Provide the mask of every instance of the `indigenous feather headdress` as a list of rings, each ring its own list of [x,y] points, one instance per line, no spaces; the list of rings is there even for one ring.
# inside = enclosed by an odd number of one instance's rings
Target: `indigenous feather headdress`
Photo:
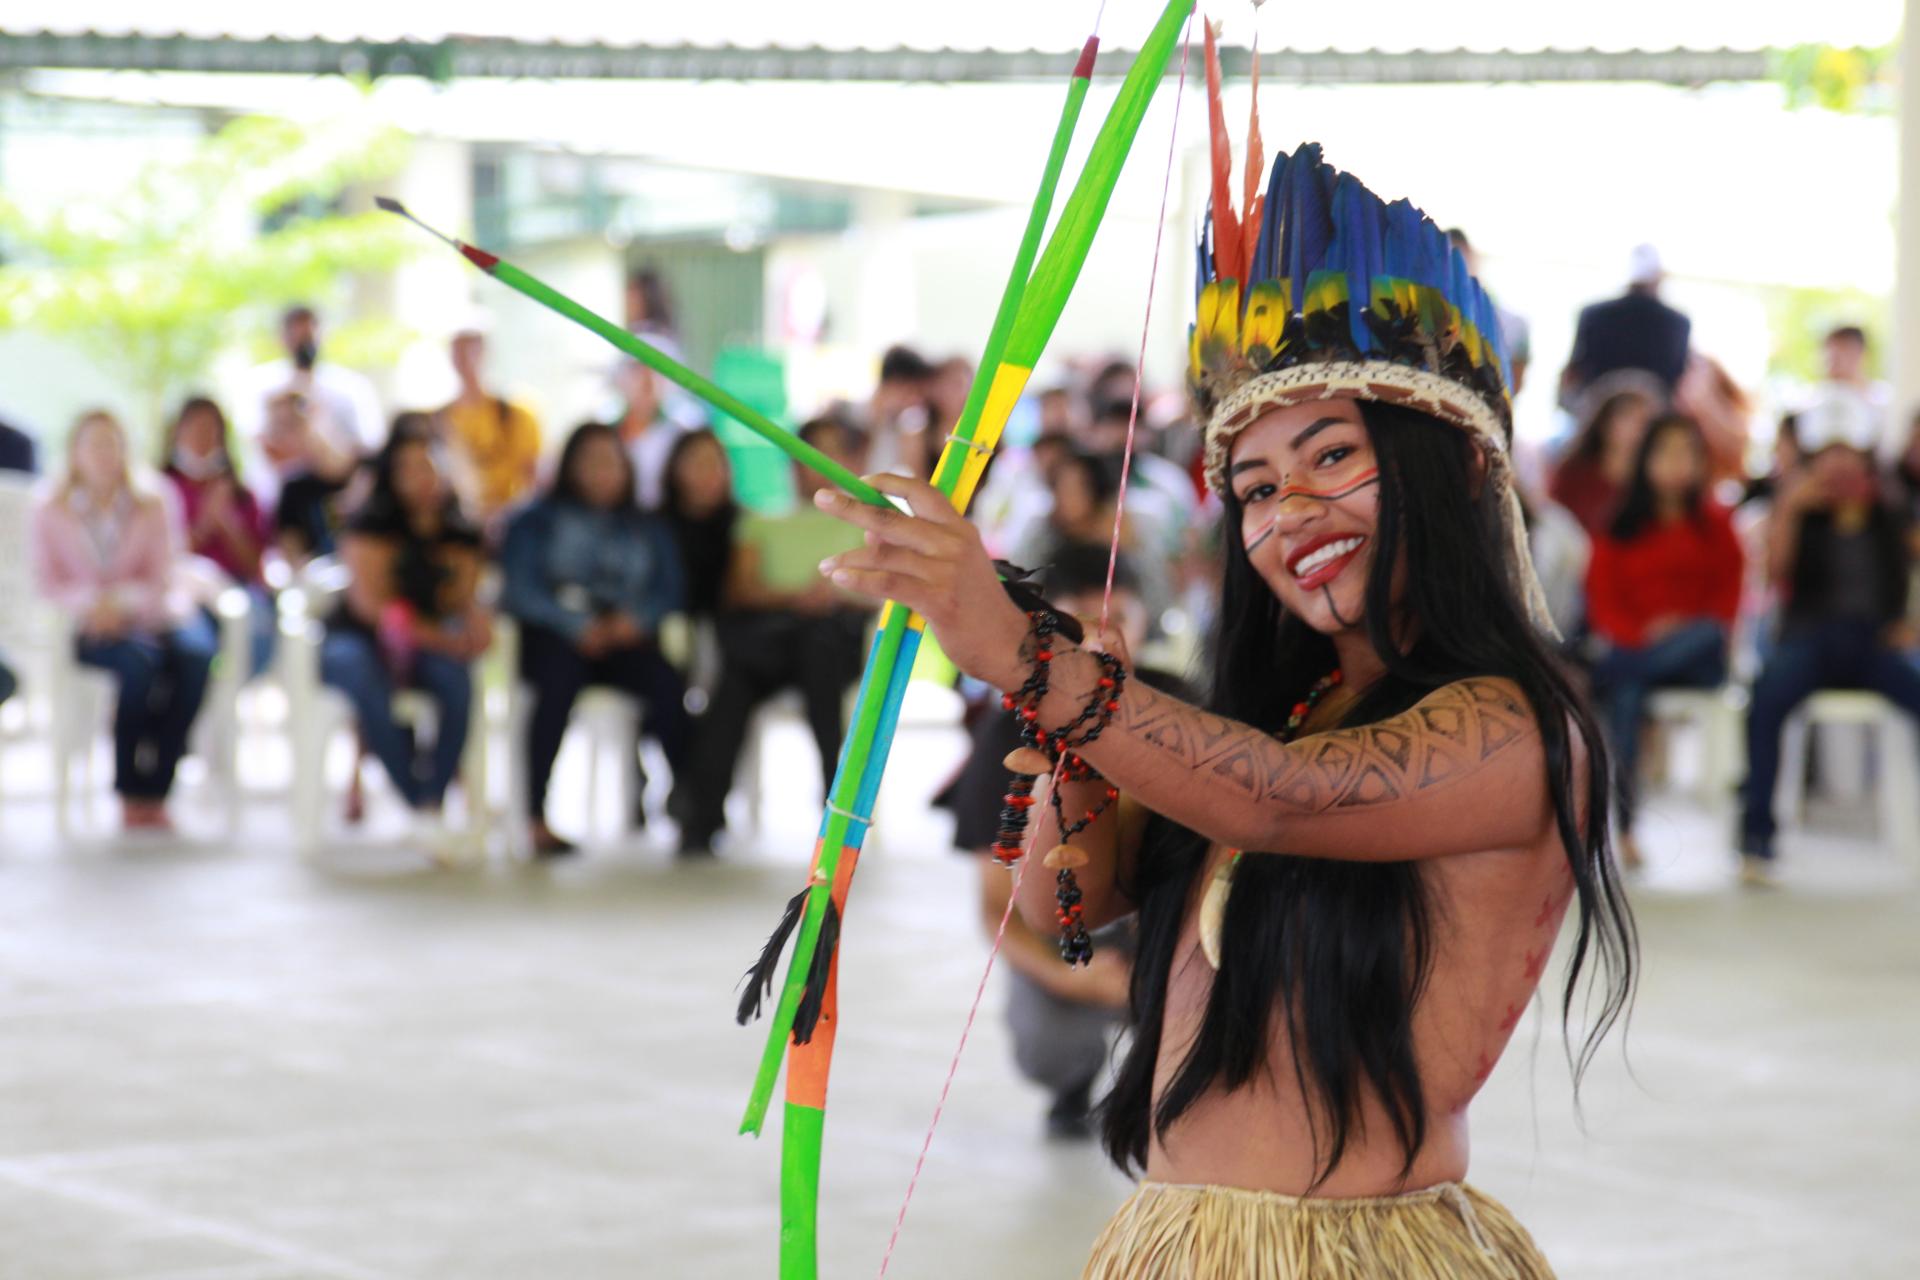
[[[1490,486],[1506,517],[1515,582],[1538,622],[1547,626],[1544,599],[1534,574],[1508,456],[1512,427],[1508,362],[1494,306],[1444,232],[1406,199],[1384,202],[1353,176],[1326,165],[1316,142],[1275,158],[1264,198],[1256,194],[1261,152],[1257,114],[1250,128],[1245,205],[1237,214],[1231,196],[1231,144],[1226,135],[1214,31],[1208,27],[1206,45],[1213,169],[1211,211],[1199,243],[1197,316],[1190,332],[1190,385],[1205,422],[1205,465],[1210,487],[1223,494],[1232,439],[1272,407],[1345,396],[1407,405],[1468,433],[1487,454]]]

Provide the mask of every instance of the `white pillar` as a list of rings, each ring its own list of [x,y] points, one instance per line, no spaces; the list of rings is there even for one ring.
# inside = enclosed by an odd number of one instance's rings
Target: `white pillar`
[[[1920,403],[1920,0],[1905,0],[1899,59],[1900,86],[1898,141],[1900,173],[1897,224],[1897,268],[1892,309],[1894,330],[1888,373],[1895,389],[1890,428],[1893,438],[1904,445],[1909,422]]]

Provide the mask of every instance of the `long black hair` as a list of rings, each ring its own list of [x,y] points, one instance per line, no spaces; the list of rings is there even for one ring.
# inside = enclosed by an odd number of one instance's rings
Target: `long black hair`
[[[564,444],[551,487],[552,499],[583,506],[587,504],[575,474],[580,453],[595,438],[605,438],[613,444],[624,471],[624,483],[613,509],[622,512],[638,512],[637,488],[633,463],[615,426],[588,420],[576,427]]]
[[[1684,518],[1697,521],[1703,509],[1708,468],[1708,452],[1704,435],[1698,424],[1686,415],[1669,412],[1657,417],[1649,426],[1636,454],[1633,471],[1609,531],[1613,539],[1624,542],[1636,538],[1656,518],[1658,501],[1648,474],[1648,463],[1660,439],[1667,434],[1677,432],[1688,436],[1699,464],[1699,477],[1683,498]]]
[[[1139,946],[1131,987],[1132,1044],[1104,1107],[1104,1146],[1121,1167],[1144,1167],[1150,1146],[1212,1089],[1247,1087],[1266,1068],[1276,1012],[1290,1032],[1295,1076],[1308,1103],[1318,1186],[1337,1167],[1355,1134],[1369,1090],[1383,1103],[1410,1171],[1429,1129],[1414,1041],[1414,1013],[1432,969],[1437,914],[1417,864],[1283,857],[1244,858],[1237,868],[1222,934],[1222,960],[1194,1043],[1154,1103],[1154,1076],[1184,916],[1207,859],[1208,843],[1198,834],[1158,817],[1150,824],[1128,894],[1138,904]],[[1576,883],[1578,920],[1561,1008],[1570,1027],[1577,996],[1593,1018],[1578,1052],[1568,1043],[1576,1082],[1631,999],[1637,953],[1635,926],[1607,844],[1608,759],[1595,718],[1528,616],[1503,566],[1500,514],[1482,491],[1464,435],[1412,409],[1364,401],[1359,407],[1377,454],[1382,482],[1375,554],[1365,589],[1367,635],[1387,670],[1344,715],[1346,727],[1400,714],[1438,687],[1469,677],[1505,677],[1520,686],[1539,726],[1556,823]],[[1210,709],[1272,732],[1337,659],[1331,640],[1286,611],[1253,567],[1237,535],[1241,504],[1229,493],[1223,594],[1214,643]],[[1394,550],[1405,552],[1406,588],[1401,605],[1417,623],[1405,653],[1392,639]]]

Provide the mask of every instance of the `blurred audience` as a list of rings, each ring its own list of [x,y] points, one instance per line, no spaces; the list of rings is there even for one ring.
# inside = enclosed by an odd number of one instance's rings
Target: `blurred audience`
[[[702,429],[685,433],[677,439],[666,466],[664,512],[679,552],[685,591],[685,610],[692,619],[712,621],[719,613],[734,546],[735,529],[741,515],[733,496],[731,467],[727,453],[712,430]]]
[[[321,653],[321,677],[351,701],[364,745],[381,762],[438,855],[449,852],[438,817],[446,791],[457,772],[467,738],[472,704],[471,665],[492,643],[491,619],[476,597],[483,556],[479,531],[461,510],[450,488],[431,420],[424,414],[402,413],[374,464],[371,490],[340,536],[340,556],[349,574],[346,589],[329,622]],[[396,719],[392,700],[402,687],[423,691],[435,705],[435,732],[430,752],[420,753],[413,732]]]
[[[1572,410],[1596,382],[1612,373],[1631,369],[1651,375],[1659,384],[1658,402],[1670,400],[1686,369],[1691,323],[1687,316],[1662,301],[1659,295],[1665,272],[1655,247],[1642,243],[1630,254],[1628,290],[1621,297],[1587,306],[1579,315],[1572,351],[1560,381],[1560,402]]]
[[[1862,406],[1874,432],[1876,450],[1897,448],[1899,442],[1887,438],[1892,392],[1887,384],[1872,377],[1868,369],[1869,343],[1867,332],[1859,326],[1849,324],[1836,327],[1826,335],[1823,345],[1825,379],[1815,388],[1814,401],[1820,403],[1842,398],[1852,399]]]
[[[667,463],[676,441],[687,429],[665,414],[661,397],[662,389],[670,385],[650,368],[636,360],[625,361],[616,372],[622,408],[614,426],[632,462],[638,503],[644,511],[658,511],[662,500]]]
[[[318,314],[310,305],[298,304],[283,312],[279,337],[287,355],[252,370],[237,403],[237,433],[251,452],[242,468],[261,503],[276,504],[283,484],[303,473],[312,455],[343,455],[357,460],[379,449],[385,433],[372,383],[358,373],[320,360],[322,330]],[[271,410],[276,400],[290,391],[303,400],[314,441],[292,450],[271,434]]]
[[[1710,460],[1704,437],[1692,419],[1670,413],[1656,420],[1645,433],[1620,509],[1606,532],[1593,540],[1586,614],[1591,637],[1593,687],[1602,709],[1615,764],[1619,843],[1624,863],[1631,867],[1641,862],[1633,831],[1637,801],[1640,726],[1649,694],[1661,687],[1716,688],[1727,679],[1729,638],[1739,608],[1744,559],[1728,513],[1709,499]]]
[[[936,441],[931,438],[942,411],[934,396],[940,370],[916,350],[903,344],[889,348],[881,358],[879,381],[868,405],[867,424],[869,435],[867,468],[874,473],[894,473],[926,478],[939,452]]]
[[[1779,765],[1781,732],[1790,713],[1809,696],[1824,688],[1866,688],[1881,694],[1911,715],[1920,716],[1920,673],[1903,655],[1917,640],[1907,619],[1910,562],[1908,513],[1878,472],[1873,452],[1879,431],[1869,408],[1856,397],[1831,397],[1797,416],[1797,437],[1806,464],[1781,484],[1767,533],[1769,575],[1785,589],[1781,631],[1753,687],[1748,716],[1748,769],[1740,837],[1744,874],[1764,883],[1775,853],[1773,800]]]
[[[844,705],[848,688],[859,676],[869,609],[821,578],[818,567],[821,560],[860,545],[860,532],[818,510],[812,498],[825,482],[809,468],[795,466],[797,505],[783,516],[746,515],[739,519],[718,628],[721,664],[717,686],[696,727],[692,766],[681,812],[683,853],[705,853],[724,824],[724,806],[754,708],[783,689],[797,687],[820,757],[823,784],[831,779],[844,731]],[[866,439],[862,433],[833,417],[807,422],[798,434],[824,454],[858,473],[866,470]]]
[[[644,707],[644,734],[658,740],[678,780],[684,771],[690,734],[683,679],[661,652],[659,637],[664,619],[683,608],[685,593],[679,554],[666,520],[638,507],[630,461],[614,428],[589,422],[576,429],[565,444],[552,488],[513,520],[504,547],[502,608],[520,622],[520,677],[533,688],[533,711],[527,730],[527,797],[532,849],[542,858],[572,853],[575,846],[552,830],[544,815],[548,784],[576,697],[589,685],[612,687],[635,698]]]
[[[628,273],[625,289],[626,326],[629,331],[676,360],[685,360],[669,288],[662,274],[652,266],[643,266]],[[663,414],[677,426],[689,430],[707,425],[708,414],[704,404],[677,384],[661,378],[655,386]]]
[[[244,588],[250,599],[251,674],[265,670],[273,651],[277,622],[274,599],[266,584],[265,559],[273,544],[272,528],[256,499],[235,474],[231,452],[231,437],[225,415],[213,400],[195,396],[184,403],[167,431],[163,452],[163,474],[172,485],[186,532],[187,550],[215,566],[230,584]]]
[[[1598,400],[1595,408],[1552,473],[1549,482],[1549,496],[1578,520],[1591,537],[1601,536],[1611,522],[1629,478],[1649,423],[1659,410],[1659,402],[1641,390],[1621,390]]]
[[[284,560],[297,573],[316,557],[333,555],[337,549],[337,536],[341,507],[349,505],[348,493],[360,464],[357,456],[334,448],[312,425],[307,398],[299,393],[287,392],[275,397],[268,407],[264,439],[270,452],[286,461],[286,478],[279,486],[273,506],[275,542]]]
[[[0,419],[0,472],[13,472],[31,475],[38,474],[37,448],[33,437],[13,423]]]
[[[35,512],[30,547],[38,590],[72,621],[76,661],[111,673],[120,684],[114,720],[115,784],[128,830],[170,830],[165,804],[204,695],[218,639],[208,621],[174,587],[181,546],[164,499],[133,480],[125,431],[111,414],[96,410],[79,417],[68,437],[66,465]]]
[[[531,491],[541,454],[541,432],[537,420],[525,406],[513,402],[488,385],[486,376],[487,338],[484,326],[478,320],[470,322],[451,338],[450,358],[460,386],[455,398],[438,412],[456,486],[465,507],[484,525],[490,525]]]
[[[1056,455],[1046,473],[1052,501],[1043,519],[1030,526],[1011,549],[1009,558],[1020,567],[1037,570],[1051,564],[1069,548],[1090,547],[1106,552],[1114,539],[1119,476],[1116,459],[1099,457],[1071,447]],[[1130,506],[1120,519],[1120,550],[1136,568],[1140,595],[1152,623],[1174,602],[1168,553],[1160,538],[1141,531],[1152,528]]]

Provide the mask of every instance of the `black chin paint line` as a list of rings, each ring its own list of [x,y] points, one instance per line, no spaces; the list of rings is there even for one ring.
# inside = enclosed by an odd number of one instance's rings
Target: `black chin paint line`
[[[1342,616],[1332,596],[1329,583],[1322,586],[1323,597],[1327,606],[1335,621],[1344,628],[1352,628],[1358,626],[1358,619],[1351,620]]]

